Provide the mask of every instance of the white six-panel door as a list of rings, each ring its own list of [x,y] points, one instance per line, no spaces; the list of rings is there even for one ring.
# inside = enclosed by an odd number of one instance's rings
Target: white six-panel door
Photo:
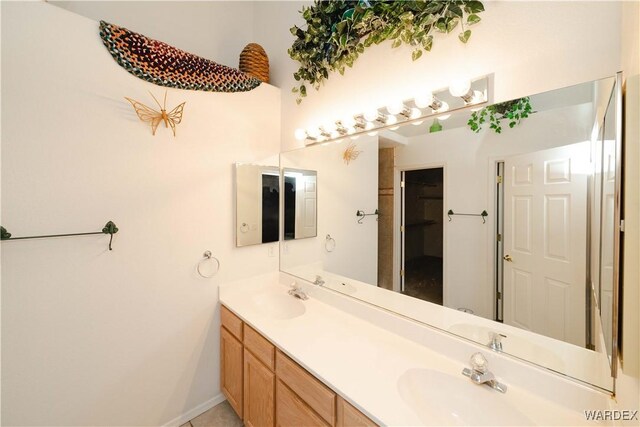
[[[316,175],[307,175],[303,174],[297,177],[296,182],[296,210],[295,233],[296,238],[316,237],[317,231],[316,221],[317,215],[316,211],[317,207],[316,198],[317,200],[317,182]]]
[[[580,143],[516,156],[505,159],[504,198],[504,319],[505,323],[581,346],[585,346],[586,256],[587,194],[587,174],[589,170],[589,143]]]

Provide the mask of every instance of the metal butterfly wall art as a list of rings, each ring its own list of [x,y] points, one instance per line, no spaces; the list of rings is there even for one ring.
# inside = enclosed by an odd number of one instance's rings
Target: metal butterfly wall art
[[[166,128],[171,127],[174,137],[176,136],[176,125],[180,123],[182,119],[185,102],[181,103],[167,114],[166,105],[167,92],[165,90],[165,93],[163,105],[161,105],[153,94],[149,92],[154,100],[160,108],[160,111],[158,111],[130,98],[126,97],[124,98],[131,103],[140,120],[150,123],[153,135],[155,135],[157,128],[162,120],[164,123]]]

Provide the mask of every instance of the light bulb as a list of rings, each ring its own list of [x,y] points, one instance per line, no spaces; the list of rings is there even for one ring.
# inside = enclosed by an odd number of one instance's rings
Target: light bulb
[[[440,116],[436,117],[441,121],[444,121],[451,117],[451,114],[447,114],[445,115]]]
[[[349,128],[355,126],[356,122],[354,116],[345,116],[341,121],[342,125],[346,128]]]
[[[468,79],[456,79],[450,82],[449,91],[452,96],[458,97],[462,97],[468,94],[470,90],[471,86],[471,81]]]
[[[294,136],[296,140],[301,141],[305,140],[307,138],[307,134],[305,130],[303,129],[296,129],[294,133]]]
[[[419,95],[414,98],[414,102],[417,107],[420,108],[425,108],[429,106],[433,103],[433,96],[432,92],[428,91],[423,94]]]
[[[320,134],[320,129],[316,127],[312,127],[314,128],[309,128],[307,131],[307,135],[312,138],[318,138],[318,137]]]
[[[353,135],[355,136],[351,136],[350,139],[353,140],[357,140],[359,137],[359,135]]]
[[[374,131],[375,127],[374,123],[368,121],[364,129],[368,131],[371,130],[373,131],[369,132],[368,133],[369,136],[373,136],[377,135],[378,132],[375,130]]]
[[[322,126],[326,132],[330,133],[336,130],[337,128],[336,122],[328,121]]]
[[[418,108],[412,108],[410,114],[409,119],[416,119],[420,117],[422,113],[421,112]]]
[[[386,117],[385,124],[388,125],[392,125],[397,123],[397,117],[394,115],[389,115]]]
[[[376,109],[372,109],[365,111],[363,114],[364,118],[369,122],[373,122],[374,121],[378,118],[379,114],[379,111]]]
[[[400,100],[395,100],[388,104],[386,108],[389,113],[393,115],[399,114],[403,111],[405,107],[404,103]]]
[[[348,127],[346,128],[347,130],[347,134],[352,135],[350,134],[354,134],[356,131],[357,130],[353,127]]]
[[[417,126],[423,124],[424,122],[423,120],[419,120],[419,121],[412,122],[411,124],[415,126]]]

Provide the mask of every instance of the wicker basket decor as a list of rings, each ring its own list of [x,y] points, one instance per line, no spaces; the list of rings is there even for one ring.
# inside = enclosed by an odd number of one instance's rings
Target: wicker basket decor
[[[267,54],[259,44],[254,43],[250,43],[241,51],[239,62],[239,69],[244,72],[266,83],[269,83],[269,62]]]

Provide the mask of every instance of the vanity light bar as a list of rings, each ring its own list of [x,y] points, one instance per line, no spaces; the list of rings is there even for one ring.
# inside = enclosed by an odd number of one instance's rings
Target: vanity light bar
[[[295,138],[301,141],[306,140],[309,144],[328,141],[349,135],[354,138],[363,133],[374,134],[380,130],[386,128],[395,129],[401,124],[418,122],[428,117],[441,117],[445,119],[452,112],[485,103],[487,102],[488,78],[486,76],[472,82],[471,80],[460,80],[452,81],[448,89],[440,90],[436,92],[427,92],[423,95],[405,101],[395,101],[386,106],[364,112],[314,128],[295,130]],[[450,108],[449,104],[437,97],[435,93],[441,96],[448,91],[453,97],[462,99],[463,105],[459,107]],[[448,115],[443,115],[446,111]]]

